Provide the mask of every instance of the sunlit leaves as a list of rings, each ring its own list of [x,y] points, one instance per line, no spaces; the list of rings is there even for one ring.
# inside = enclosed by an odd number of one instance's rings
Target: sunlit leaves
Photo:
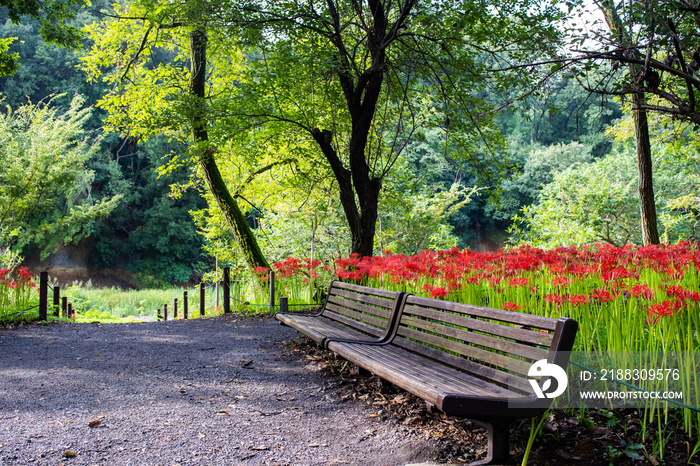
[[[84,101],[76,97],[64,115],[46,105],[27,105],[13,111],[9,108],[0,120],[0,247],[12,245],[18,248],[34,243],[40,243],[45,253],[66,242],[79,239],[89,226],[90,221],[108,214],[119,200],[120,196],[95,202],[91,197],[92,172],[86,169],[85,164],[95,148],[86,138],[83,126],[91,112],[81,108]]]

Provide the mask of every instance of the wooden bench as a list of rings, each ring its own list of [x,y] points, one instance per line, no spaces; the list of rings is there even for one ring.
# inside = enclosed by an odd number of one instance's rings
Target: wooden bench
[[[339,341],[357,341],[379,343],[386,341],[391,337],[390,332],[395,329],[399,310],[407,293],[389,291],[341,282],[332,281],[325,302],[320,312],[310,315],[278,313],[274,317],[283,324],[293,328],[308,337],[320,346],[324,346],[327,340],[332,339]]]
[[[503,463],[509,456],[509,423],[516,419],[537,416],[545,412],[553,400],[537,398],[528,379],[528,372],[533,363],[544,359],[565,369],[578,326],[576,321],[567,318],[555,319],[408,295],[397,300],[399,307],[393,321],[395,327],[387,329],[381,338],[362,341],[328,335],[322,341],[323,346],[359,366],[425,400],[429,405],[449,415],[469,418],[485,425],[488,436],[488,451],[486,459],[472,464]]]

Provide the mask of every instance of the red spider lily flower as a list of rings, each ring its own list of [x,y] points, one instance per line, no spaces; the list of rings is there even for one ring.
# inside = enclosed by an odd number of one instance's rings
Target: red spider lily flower
[[[679,300],[666,300],[659,304],[650,305],[647,312],[648,315],[646,320],[647,324],[654,325],[658,322],[660,318],[666,317],[670,317],[678,313],[684,306],[683,302]]]
[[[669,285],[665,290],[666,293],[669,297],[682,298],[684,295],[685,290],[681,286],[677,285]]]
[[[677,268],[670,267],[670,268],[666,270],[666,275],[670,278],[674,280],[682,280],[684,277],[684,272],[681,270],[675,269]]]
[[[304,262],[303,267],[310,270],[315,268],[322,264],[322,261],[318,260],[305,259],[305,264]]]
[[[545,301],[553,305],[557,305],[558,307],[560,306],[567,301],[567,300],[566,296],[561,295],[552,293],[553,294],[547,294],[544,298]]]
[[[580,305],[589,303],[589,299],[588,296],[580,294],[575,294],[577,295],[573,295],[569,298],[569,302],[575,307],[577,307]]]
[[[597,289],[590,293],[590,299],[597,302],[602,303],[613,301],[613,297],[610,292],[601,289]]]
[[[572,267],[571,272],[573,274],[580,278],[583,278],[592,275],[598,271],[595,267],[581,264],[577,264]]]
[[[258,277],[259,281],[264,281],[269,279],[269,269],[268,269],[264,267],[256,267],[254,268],[254,272]]]
[[[443,298],[447,296],[448,292],[448,290],[442,287],[436,287],[430,284],[424,284],[422,288],[424,292],[425,291],[428,292],[434,298]]]
[[[635,298],[642,298],[648,300],[653,300],[654,296],[654,291],[648,288],[647,284],[643,284],[639,285],[633,285],[629,291]]]
[[[664,290],[669,297],[675,298],[685,304],[686,301],[700,302],[700,294],[696,291],[691,291],[683,289],[682,286],[676,285],[670,285]]]
[[[685,299],[688,300],[698,303],[700,303],[700,293],[696,291],[685,291],[684,296]]]
[[[550,282],[549,283],[554,285],[557,286],[566,286],[570,284],[571,283],[567,277],[563,276],[557,276]]]
[[[507,302],[503,305],[503,309],[510,311],[518,311],[524,308],[526,306],[520,306],[515,303],[511,302]]]
[[[16,273],[22,281],[28,281],[32,279],[33,278],[33,274],[31,273],[27,267],[19,267],[21,268],[17,269]]]
[[[462,289],[462,283],[459,282],[455,280],[453,280],[448,283],[448,290],[451,292],[456,291]]]
[[[620,280],[626,278],[634,277],[634,274],[625,268],[621,267],[610,268],[604,267],[601,271],[601,278],[605,281]]]
[[[10,274],[11,270],[7,269],[0,269],[0,280],[3,280]]]
[[[488,278],[489,285],[492,287],[497,287],[495,286],[503,282],[503,277],[499,276],[492,276]]]
[[[511,288],[516,287],[523,287],[529,284],[529,280],[527,278],[521,277],[517,277],[519,278],[514,278],[509,281],[509,285]]]

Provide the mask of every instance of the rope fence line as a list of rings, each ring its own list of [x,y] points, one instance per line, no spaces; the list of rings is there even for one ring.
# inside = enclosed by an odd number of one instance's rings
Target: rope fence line
[[[269,299],[268,303],[254,303],[239,299],[231,295],[231,284],[245,283],[245,280],[231,280],[231,272],[230,267],[223,267],[222,274],[220,282],[211,283],[208,285],[203,282],[199,284],[199,306],[200,316],[205,316],[206,298],[206,290],[213,288],[222,288],[223,294],[223,308],[224,314],[231,313],[231,301],[247,306],[269,307],[271,313],[278,307],[282,313],[288,311],[289,307],[316,307],[321,304],[315,303],[302,303],[288,304],[288,297],[279,297],[279,304],[276,304],[275,289],[275,272],[270,270],[269,277]],[[163,320],[167,321],[169,316],[169,303],[164,303],[162,308],[156,310],[156,316],[157,320]],[[183,318],[188,320],[188,304],[187,291],[184,291],[181,303],[183,304]],[[172,318],[176,320],[179,316],[178,309],[178,298],[174,298],[172,305]]]
[[[7,318],[16,316],[31,310],[40,307],[37,305],[30,307],[20,311],[15,312],[11,314],[6,314],[8,315],[3,316],[3,318]]]
[[[39,310],[39,321],[47,321],[50,309],[55,317],[61,317],[70,318],[74,317],[73,308],[73,303],[68,302],[68,297],[61,295],[61,286],[49,284],[48,271],[41,271],[39,282],[39,304],[6,316],[13,317],[36,308]],[[288,304],[288,297],[279,297],[279,304],[276,304],[275,293],[275,271],[269,271],[269,303],[253,303],[241,300],[231,296],[231,290],[230,267],[224,267],[221,286],[223,290],[223,301],[224,315],[231,312],[231,300],[245,305],[263,307],[269,306],[270,312],[274,312],[275,308],[279,308],[281,312],[285,312],[291,307],[317,307],[319,303],[302,303]],[[200,316],[205,316],[206,290],[216,287],[218,283],[212,283],[208,285],[203,282],[199,286],[199,308]],[[182,304],[183,318],[188,320],[189,306],[188,291],[183,291]],[[156,311],[157,319],[168,320],[168,304],[164,304],[162,309]],[[178,297],[173,300],[173,317],[178,319]],[[52,290],[53,300],[51,306],[49,302],[49,290]],[[234,280],[233,284],[245,282],[242,280]]]

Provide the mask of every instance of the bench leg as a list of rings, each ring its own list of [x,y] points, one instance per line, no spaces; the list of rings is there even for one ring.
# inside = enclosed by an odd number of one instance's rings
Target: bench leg
[[[494,423],[478,422],[486,428],[488,439],[488,447],[487,456],[483,459],[476,462],[470,463],[470,466],[493,464],[505,464],[509,457],[509,422],[496,422]]]

